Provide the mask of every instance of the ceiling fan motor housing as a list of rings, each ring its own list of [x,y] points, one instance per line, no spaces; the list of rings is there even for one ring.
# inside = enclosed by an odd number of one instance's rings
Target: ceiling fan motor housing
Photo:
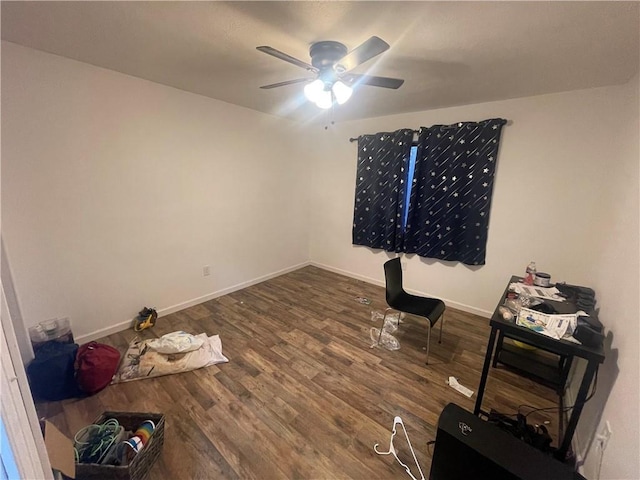
[[[320,41],[322,42],[317,42],[311,45],[310,50],[310,54],[312,61],[312,65],[322,71],[333,67],[337,61],[344,57],[347,53],[347,49],[345,45],[341,43],[333,41]]]

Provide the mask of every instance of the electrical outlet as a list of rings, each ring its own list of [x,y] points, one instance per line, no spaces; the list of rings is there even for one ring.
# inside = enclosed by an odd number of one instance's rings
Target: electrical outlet
[[[612,430],[609,421],[606,421],[604,426],[600,434],[596,436],[596,440],[602,452],[605,450],[607,446],[612,434]]]
[[[203,274],[203,276],[209,276],[210,274],[210,269],[209,265],[205,265],[202,270]]]

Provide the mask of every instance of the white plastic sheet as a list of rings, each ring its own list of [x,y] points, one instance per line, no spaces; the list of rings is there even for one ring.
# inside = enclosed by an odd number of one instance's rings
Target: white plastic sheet
[[[178,331],[163,335],[157,339],[151,340],[147,342],[148,347],[159,353],[166,354],[186,353],[201,348],[204,343],[204,339],[182,331]]]

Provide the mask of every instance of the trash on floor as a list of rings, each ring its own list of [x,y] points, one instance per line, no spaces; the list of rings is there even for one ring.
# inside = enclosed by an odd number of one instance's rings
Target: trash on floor
[[[394,351],[400,349],[400,344],[397,338],[383,329],[382,334],[380,334],[380,329],[373,327],[370,330],[370,338],[372,342],[370,348],[374,348],[374,347],[379,345],[389,350]]]
[[[388,333],[392,333],[396,331],[398,327],[398,324],[402,322],[403,317],[401,313],[397,312],[393,313],[388,313],[385,319],[384,313],[379,311],[371,311],[371,321],[375,323],[380,323],[384,317],[384,323],[383,330]]]
[[[372,304],[371,300],[365,297],[357,296],[354,300],[361,304],[368,305]]]
[[[473,394],[474,392],[466,387],[460,384],[456,378],[452,376],[450,376],[447,382],[450,386],[459,392],[466,396],[470,398]]]

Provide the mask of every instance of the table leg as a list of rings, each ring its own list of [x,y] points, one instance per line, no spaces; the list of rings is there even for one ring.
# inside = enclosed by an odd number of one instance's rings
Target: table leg
[[[573,359],[573,356],[561,356],[560,370],[561,372],[559,387],[558,386],[557,392],[559,396],[563,396],[566,390],[566,385],[568,377],[571,367]]]
[[[582,410],[590,387],[596,372],[598,365],[596,361],[589,361],[581,383],[572,413],[569,420],[563,439],[561,446],[555,454],[557,460],[564,461],[569,448]]]
[[[493,362],[492,365],[495,369],[497,366],[499,353],[501,351],[504,340],[504,332],[501,330],[498,336],[497,345],[495,349],[495,354],[493,358]]]
[[[489,338],[487,346],[483,368],[480,383],[478,389],[476,402],[474,410],[474,415],[479,415],[481,408],[484,391],[488,375],[489,368],[492,355],[495,344],[496,334],[496,329],[492,327]]]

